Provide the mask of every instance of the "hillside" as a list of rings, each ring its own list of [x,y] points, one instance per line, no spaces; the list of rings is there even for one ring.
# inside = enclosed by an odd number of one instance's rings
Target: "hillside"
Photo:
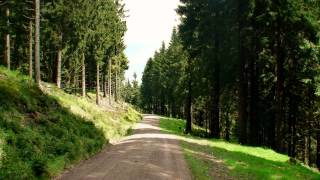
[[[43,84],[42,91],[25,76],[21,75],[17,72],[9,72],[3,68],[0,68],[0,159],[0,179],[48,179],[57,175],[65,168],[82,160],[87,158],[100,151],[109,141],[116,140],[125,135],[135,122],[141,119],[141,115],[131,108],[126,106],[125,108],[119,107],[109,111],[104,107],[97,107],[92,99],[91,101],[90,96],[86,99],[67,94],[50,84]]]

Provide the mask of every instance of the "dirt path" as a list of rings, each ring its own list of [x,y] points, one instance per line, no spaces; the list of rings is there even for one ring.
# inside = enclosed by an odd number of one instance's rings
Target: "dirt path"
[[[84,162],[78,166],[65,173],[57,179],[69,180],[82,179],[99,179],[122,180],[130,179],[134,180],[151,179],[149,180],[168,179],[177,179],[186,180],[191,179],[190,173],[185,161],[179,145],[179,140],[173,135],[162,133],[159,128],[159,119],[157,116],[149,115],[145,115],[143,121],[136,126],[133,135],[129,136],[120,142],[112,146],[107,148],[102,152],[91,159]]]

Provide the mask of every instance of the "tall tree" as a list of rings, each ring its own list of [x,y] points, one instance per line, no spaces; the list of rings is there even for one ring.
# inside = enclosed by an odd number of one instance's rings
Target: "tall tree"
[[[33,77],[33,23],[31,19],[29,22],[29,76],[31,80]]]
[[[35,41],[34,39],[35,45],[35,77],[37,85],[40,86],[41,80],[40,63],[40,0],[34,0],[35,8]]]

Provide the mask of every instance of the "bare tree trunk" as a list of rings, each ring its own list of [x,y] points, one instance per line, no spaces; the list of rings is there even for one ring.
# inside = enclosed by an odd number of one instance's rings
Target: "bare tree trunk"
[[[107,82],[106,77],[106,76],[104,72],[103,73],[102,77],[102,81],[103,95],[104,99],[105,98],[107,94],[107,85],[106,80]]]
[[[249,139],[249,144],[252,145],[256,146],[260,144],[260,139],[259,134],[260,130],[259,125],[260,123],[258,117],[258,96],[259,98],[258,91],[258,87],[257,66],[255,60],[255,58],[250,58],[249,66],[249,70],[250,78],[248,79],[250,82],[250,92],[249,107],[249,126],[250,131],[248,132],[249,136],[248,141]]]
[[[192,80],[191,63],[191,59],[188,59],[188,90],[187,96],[186,109],[186,115],[187,119],[186,124],[186,134],[191,133],[192,129],[192,114],[191,116],[192,110]]]
[[[316,164],[318,169],[320,170],[320,130],[317,130],[316,138],[317,140],[317,148],[316,151],[317,149],[316,154]]]
[[[117,86],[118,92],[117,93],[118,97],[117,98],[118,101],[121,101],[121,84],[120,69],[120,64],[118,61],[118,68],[117,71],[118,69],[117,83],[118,81]]]
[[[35,0],[35,70],[36,82],[39,87],[40,87],[41,78],[40,69],[40,0]]]
[[[277,51],[276,58],[277,56],[276,69],[276,77],[277,75],[276,89],[276,134],[275,132],[276,138],[276,147],[277,151],[282,152],[284,152],[284,124],[285,112],[284,107],[285,103],[284,92],[284,61],[285,57],[283,52],[280,32],[278,32],[277,43]]]
[[[4,60],[7,65],[7,69],[10,70],[11,68],[10,69],[11,62],[10,57],[11,59],[10,44],[10,38],[9,29],[8,31],[5,35],[5,47]],[[10,12],[9,8],[6,8],[7,25],[7,28],[9,28],[9,20]]]
[[[226,125],[225,136],[225,140],[229,142],[230,140],[230,126],[231,122],[229,121],[231,121],[229,117],[229,111],[226,116],[226,123],[225,127]]]
[[[73,93],[76,94],[77,94],[78,82],[78,75],[76,71],[76,69],[73,73]]]
[[[100,74],[99,70],[100,72],[100,67],[98,61],[97,63],[96,78],[96,104],[99,105],[100,105]]]
[[[61,88],[61,66],[62,56],[62,52],[61,48],[58,49],[57,60],[57,71],[56,84],[58,88]]]
[[[304,156],[305,154],[304,158],[304,162],[306,165],[310,165],[310,154],[311,144],[310,140],[311,141],[309,133],[309,131],[305,137],[305,151]]]
[[[118,69],[117,71],[118,67],[118,59],[116,62],[115,77],[115,93],[114,91],[115,95],[115,102],[118,102]]]
[[[86,54],[82,53],[82,58],[81,62],[82,66],[82,97],[85,97],[86,95],[86,74],[85,59],[85,55]]]
[[[246,64],[247,64],[246,57],[247,53],[245,48],[244,43],[245,38],[242,32],[245,26],[245,19],[244,14],[246,7],[247,4],[243,1],[238,1],[238,8],[239,34],[239,43],[238,41],[239,49],[239,62],[240,60],[239,67],[239,92],[238,97],[239,95],[238,114],[238,122],[237,120],[238,127],[238,131],[239,143],[242,144],[246,144],[247,142],[247,126],[248,112],[247,110],[248,102],[247,98],[248,94],[248,83],[246,69],[247,71]]]
[[[288,145],[288,155],[291,157],[295,158],[297,153],[296,152],[297,137],[296,128],[298,120],[297,119],[298,115],[297,115],[299,107],[299,104],[297,99],[297,95],[293,92],[289,91],[288,94],[288,127],[289,135],[288,140],[289,138]],[[289,70],[288,75],[288,89],[293,89],[296,87],[295,83],[300,81],[297,79],[296,64],[294,59],[289,59],[288,65]],[[309,126],[309,115],[308,113],[307,123]],[[308,108],[310,108],[311,104],[311,102],[308,103]]]
[[[212,121],[211,123],[212,125],[210,129],[210,136],[214,138],[220,138],[220,65],[221,64],[217,63],[215,65],[214,80],[215,78],[214,84],[212,99]]]
[[[5,36],[6,45],[5,50],[5,61],[7,65],[7,69],[9,70],[11,69],[10,64],[11,64],[10,55],[11,54],[10,49],[10,36],[11,35],[7,34]]]
[[[29,76],[31,80],[33,77],[33,23],[30,19],[29,24]]]
[[[111,106],[112,91],[112,83],[111,85],[112,81],[112,71],[111,73],[112,69],[112,58],[110,58],[109,63],[108,78],[108,89],[109,93],[108,91],[109,97],[109,103]]]

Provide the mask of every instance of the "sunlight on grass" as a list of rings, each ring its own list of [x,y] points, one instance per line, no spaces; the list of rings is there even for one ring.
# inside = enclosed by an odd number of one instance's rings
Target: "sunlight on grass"
[[[188,142],[195,143],[200,145],[204,145],[214,147],[218,147],[229,151],[240,152],[250,155],[263,158],[269,160],[281,162],[285,162],[289,160],[288,156],[277,153],[271,149],[267,149],[259,147],[250,147],[241,145],[218,140],[197,139],[187,138],[189,137],[182,139]],[[166,130],[173,133],[183,134],[183,130],[186,123],[182,120],[170,119],[162,119],[162,124],[166,126]],[[199,130],[205,131],[199,127],[195,125],[193,125],[193,131],[201,131]]]
[[[230,170],[229,174],[238,179],[288,179],[292,180],[309,179],[320,179],[320,174],[312,169],[299,164],[288,164],[289,157],[285,155],[277,153],[271,149],[256,147],[243,146],[238,144],[226,142],[221,140],[200,138],[196,136],[183,134],[183,130],[185,126],[185,121],[169,118],[162,118],[160,121],[160,127],[167,132],[176,134],[180,136],[181,144],[184,151],[185,157],[196,179],[213,179],[210,175],[210,168],[217,166],[216,160],[209,161],[199,155],[205,153],[214,159],[216,158],[222,160],[222,166],[226,166]],[[200,127],[194,126],[196,127],[195,134],[198,135],[202,135]]]
[[[46,90],[48,94],[58,99],[61,105],[69,109],[73,113],[84,118],[92,121],[97,127],[102,129],[104,133],[105,137],[111,141],[117,141],[122,137],[127,134],[127,133],[137,121],[141,119],[141,115],[136,111],[130,107],[126,110],[118,108],[116,112],[107,109],[103,107],[97,106],[94,99],[78,97],[73,95],[66,94],[61,90],[50,84],[46,84]],[[94,95],[89,94],[90,97]]]
[[[184,149],[184,151],[185,157],[188,163],[191,167],[190,168],[191,170],[193,175],[197,175],[197,177],[193,177],[194,179],[201,180],[205,180],[210,178],[209,173],[210,168],[208,166],[205,161],[203,161],[197,156],[195,156],[196,152],[188,149]]]

